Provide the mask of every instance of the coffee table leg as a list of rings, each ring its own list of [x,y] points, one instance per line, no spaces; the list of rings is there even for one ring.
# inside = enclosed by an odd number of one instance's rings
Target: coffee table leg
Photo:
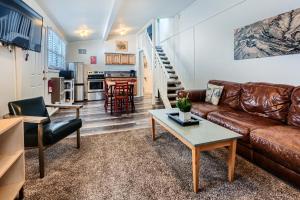
[[[234,178],[235,161],[236,159],[236,151],[237,141],[235,140],[234,139],[229,147],[229,151],[228,166],[228,178],[229,182],[232,182]]]
[[[155,130],[156,132],[155,127],[155,119],[153,118],[151,118],[152,126],[152,138],[154,142],[155,140]]]
[[[198,149],[197,148],[193,148],[192,151],[192,164],[193,180],[193,189],[195,193],[197,193],[199,188],[199,167],[200,157],[200,153]]]

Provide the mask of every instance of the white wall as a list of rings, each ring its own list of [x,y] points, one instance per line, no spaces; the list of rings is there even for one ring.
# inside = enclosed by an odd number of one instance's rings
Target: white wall
[[[161,44],[168,54],[186,88],[205,88],[208,80],[215,79],[234,81],[238,82],[259,81],[300,85],[299,75],[300,71],[300,55],[293,55],[234,61],[234,29],[295,9],[300,7],[300,1],[290,0],[229,0],[225,1],[221,0],[213,0],[209,1],[199,0],[174,17],[174,22],[170,20],[172,24],[174,32],[163,35],[173,35],[166,38]]]
[[[175,30],[174,31],[175,25],[175,19],[173,18],[161,18],[163,19],[159,19],[158,28],[159,33],[158,35],[159,39],[158,37],[159,42],[161,42],[167,39],[173,35]]]
[[[111,71],[118,71],[135,70],[137,67],[130,65],[105,65],[105,58],[104,53],[112,53],[116,52],[116,48],[115,43],[118,40],[123,40],[128,41],[128,53],[136,54],[137,48],[136,39],[136,35],[128,35],[126,36],[116,36],[110,37],[107,41],[101,40],[94,40],[84,41],[70,42],[67,47],[67,62],[83,62],[88,70]],[[90,56],[97,56],[97,65],[90,65]],[[88,54],[79,54],[77,49],[86,49]],[[124,53],[126,52],[121,52]]]
[[[1,116],[6,113],[7,113],[7,103],[11,100],[15,99],[16,95],[16,78],[15,73],[16,75],[15,68],[15,62],[14,53],[10,53],[7,48],[1,47],[0,48],[0,98],[0,114]]]
[[[0,117],[4,114],[8,112],[7,108],[7,104],[9,101],[43,95],[44,94],[43,85],[39,85],[42,81],[43,75],[41,73],[45,66],[45,58],[43,54],[29,51],[29,59],[26,63],[24,53],[20,48],[13,49],[10,53],[6,47],[0,47],[0,112]],[[50,26],[57,32],[63,36],[61,31],[57,28],[53,22],[34,0],[23,0],[41,15],[43,16],[44,20],[44,27]],[[43,91],[37,90],[32,90],[32,85],[41,87]],[[55,76],[57,74],[50,73],[47,77],[51,76]],[[32,74],[38,74],[38,76],[32,76]],[[46,100],[48,100],[50,96],[46,96]]]

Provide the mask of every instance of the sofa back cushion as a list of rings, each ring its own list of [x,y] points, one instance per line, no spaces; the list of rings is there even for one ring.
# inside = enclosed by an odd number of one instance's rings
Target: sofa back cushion
[[[288,116],[288,124],[291,125],[295,126],[300,127],[300,86],[295,88],[292,94],[291,101],[292,101],[291,104]]]
[[[247,83],[242,85],[242,88],[240,101],[242,109],[248,113],[260,116],[282,121],[282,122],[286,122],[290,104],[291,102],[291,95],[294,88],[293,86],[279,84],[259,83]]]
[[[233,82],[216,80],[211,80],[210,79],[209,84],[219,85],[220,86],[224,86],[221,98],[219,102],[219,105],[225,105],[230,107],[234,109],[241,109],[239,100],[240,98],[241,89],[241,85],[242,84]]]

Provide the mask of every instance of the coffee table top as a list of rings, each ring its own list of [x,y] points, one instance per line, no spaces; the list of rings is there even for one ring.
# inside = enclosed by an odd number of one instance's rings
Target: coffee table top
[[[194,146],[198,146],[215,143],[229,140],[241,138],[241,135],[232,131],[202,118],[201,118],[194,115],[192,116],[201,120],[199,125],[189,126],[184,127],[175,122],[168,117],[167,113],[177,112],[180,110],[176,109],[160,109],[158,110],[150,110],[149,113],[157,120],[161,123],[174,131],[183,138],[187,142]]]

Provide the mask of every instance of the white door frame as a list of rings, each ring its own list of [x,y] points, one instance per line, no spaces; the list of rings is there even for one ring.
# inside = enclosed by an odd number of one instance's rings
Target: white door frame
[[[144,96],[144,63],[143,65],[144,61],[144,57],[143,59],[144,52],[143,50],[139,50],[138,53],[138,61],[139,77],[140,77],[139,80],[140,78],[139,82],[140,82],[139,86],[140,96]]]

